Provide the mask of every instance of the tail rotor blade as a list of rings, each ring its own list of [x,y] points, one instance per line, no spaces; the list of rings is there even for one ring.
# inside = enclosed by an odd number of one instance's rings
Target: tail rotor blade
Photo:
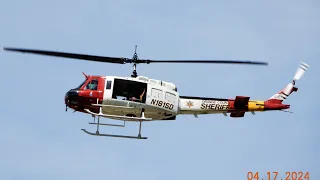
[[[295,75],[293,79],[295,81],[301,79],[301,78],[308,69],[310,66],[307,64],[303,62],[302,61],[298,69],[297,70]]]

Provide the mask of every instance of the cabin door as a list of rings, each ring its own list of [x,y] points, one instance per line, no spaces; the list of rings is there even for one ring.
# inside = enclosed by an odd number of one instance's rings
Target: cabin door
[[[104,90],[104,94],[103,99],[106,100],[114,98],[112,96],[113,92],[113,88],[114,82],[113,78],[111,79],[112,78],[107,78],[106,81]]]
[[[161,86],[150,84],[148,84],[148,90],[147,99],[146,103],[149,105],[168,111],[175,113],[177,113],[179,104],[179,96],[177,92],[168,90],[165,88]]]

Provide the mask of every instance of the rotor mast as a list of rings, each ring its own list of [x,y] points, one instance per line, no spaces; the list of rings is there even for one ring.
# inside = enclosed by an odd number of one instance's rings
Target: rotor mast
[[[133,66],[133,71],[131,77],[136,78],[138,75],[136,69],[137,62],[138,60],[137,49],[137,45],[135,45],[135,52],[133,56],[132,61],[134,63]]]

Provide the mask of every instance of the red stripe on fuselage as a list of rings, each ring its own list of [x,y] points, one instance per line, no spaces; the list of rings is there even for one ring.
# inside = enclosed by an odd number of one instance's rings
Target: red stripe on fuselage
[[[236,101],[232,100],[228,100],[228,109],[231,110],[229,109],[234,109],[234,102]]]

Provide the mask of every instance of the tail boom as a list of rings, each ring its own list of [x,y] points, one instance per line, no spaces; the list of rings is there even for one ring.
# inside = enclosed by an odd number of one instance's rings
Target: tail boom
[[[265,111],[272,110],[278,110],[289,109],[290,107],[290,105],[286,104],[284,104],[276,102],[265,101],[264,103],[264,107]]]
[[[249,101],[250,97],[244,96],[238,96],[234,99],[224,99],[214,98],[198,97],[184,96],[180,96],[180,114],[206,114],[225,113],[223,114],[230,113],[230,117],[243,117],[246,112],[263,111],[278,110],[282,110],[290,108],[290,105],[281,103],[289,97],[292,92],[296,92],[298,89],[295,85],[296,81],[300,79],[310,66],[305,63],[301,62],[301,63],[294,76],[293,80],[283,89],[278,93],[274,95],[266,101],[258,101],[250,100]]]
[[[243,117],[245,112],[265,111],[272,110],[276,110],[289,109],[290,105],[274,103],[275,102],[265,101],[250,100],[249,101],[250,97],[242,96],[238,96],[234,99],[226,99],[210,98],[200,97],[180,96],[180,114],[207,114],[230,113],[230,117]]]

